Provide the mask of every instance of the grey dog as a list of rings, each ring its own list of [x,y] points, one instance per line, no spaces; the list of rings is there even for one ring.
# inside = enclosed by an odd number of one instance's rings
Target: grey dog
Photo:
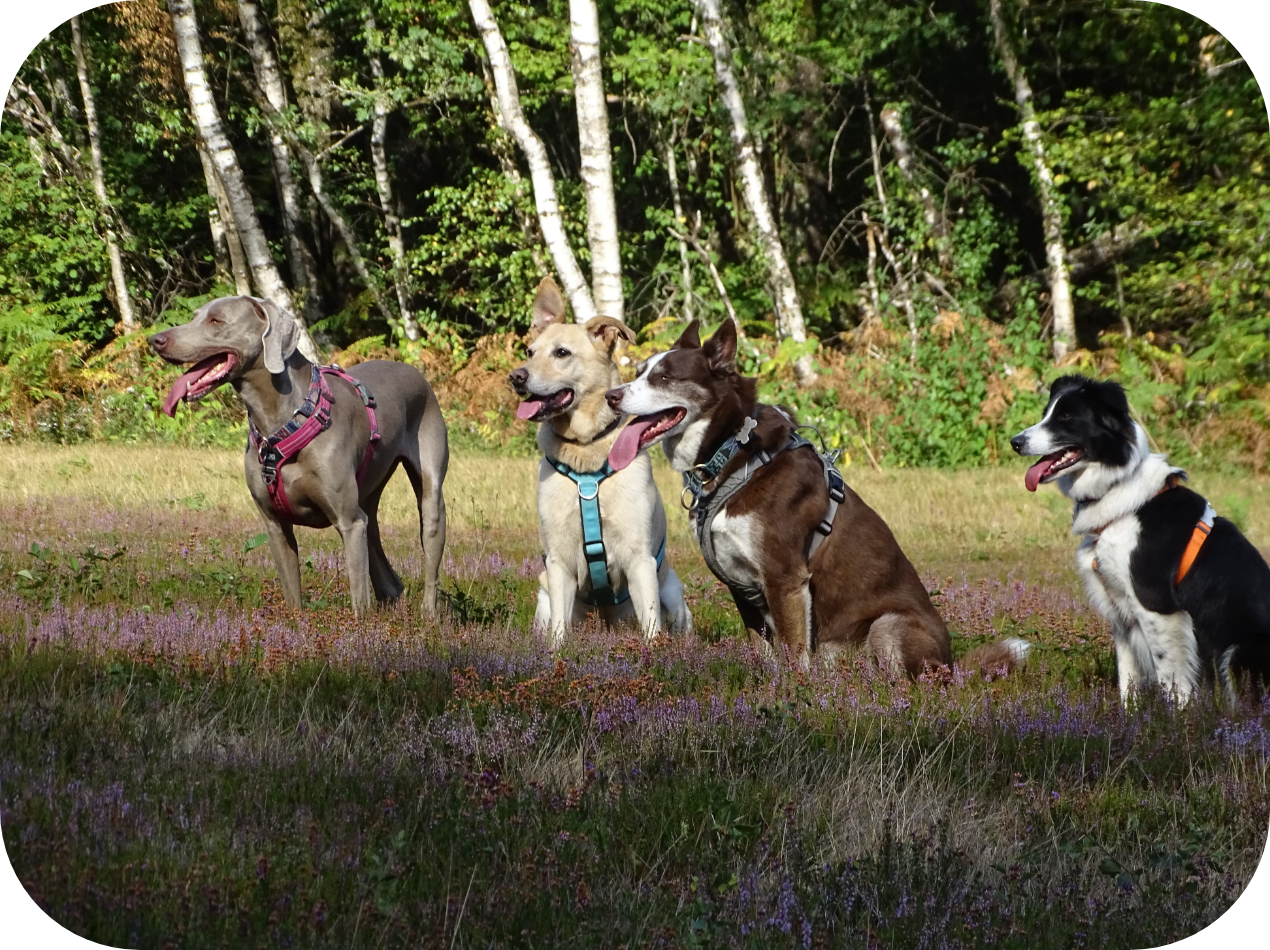
[[[277,467],[277,481],[290,512],[281,517],[266,482],[259,452],[249,444],[245,456],[245,474],[249,489],[265,521],[269,547],[288,604],[301,605],[299,555],[292,523],[313,527],[334,525],[342,538],[354,613],[361,618],[372,606],[371,589],[380,603],[397,599],[405,588],[383,552],[377,517],[381,493],[399,463],[405,468],[417,498],[425,563],[424,613],[436,611],[439,571],[447,529],[442,487],[448,464],[448,433],[434,392],[418,369],[405,363],[377,360],[359,363],[348,372],[372,394],[380,436],[371,450],[370,417],[356,386],[337,376],[323,376],[331,396],[330,423],[296,454],[291,462]],[[301,422],[312,382],[319,380],[311,363],[297,349],[299,330],[292,316],[269,300],[240,296],[217,299],[198,309],[188,323],[155,334],[148,339],[153,351],[172,364],[197,364],[179,379],[164,407],[170,414],[179,400],[196,400],[228,381],[243,399],[253,430],[265,439],[294,420]]]

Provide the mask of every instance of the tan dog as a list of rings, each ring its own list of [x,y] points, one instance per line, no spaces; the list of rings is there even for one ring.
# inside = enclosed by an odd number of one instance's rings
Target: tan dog
[[[546,568],[541,574],[535,627],[548,631],[553,648],[558,647],[567,629],[594,608],[610,626],[633,618],[650,639],[663,629],[687,633],[692,623],[680,582],[665,556],[666,518],[647,452],[639,451],[621,471],[610,470],[607,458],[626,420],[605,401],[605,393],[622,381],[612,355],[621,340],[634,341],[634,332],[617,320],[600,316],[583,325],[565,324],[565,303],[555,283],[548,277],[540,283],[533,307],[533,328],[540,333],[528,348],[529,360],[509,375],[512,386],[523,399],[517,416],[540,423],[537,442],[544,455],[539,471],[538,512]],[[586,523],[588,505],[601,527],[602,549],[596,548]]]

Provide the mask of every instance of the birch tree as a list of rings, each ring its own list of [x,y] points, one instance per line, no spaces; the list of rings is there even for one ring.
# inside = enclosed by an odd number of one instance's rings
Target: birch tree
[[[591,258],[592,292],[597,314],[623,320],[623,299],[621,267],[606,99],[603,86],[598,13],[595,0],[570,0],[570,48],[579,134],[580,170],[587,206],[587,232]]]
[[[403,332],[408,339],[414,341],[420,339],[420,329],[412,309],[412,298],[408,266],[405,257],[404,239],[394,200],[385,147],[389,110],[387,97],[384,88],[384,73],[379,50],[379,32],[372,13],[368,7],[365,12],[365,42],[374,86],[373,113],[371,136],[371,153],[375,180],[389,246],[393,259],[394,282]]]
[[[1066,262],[1066,251],[1063,235],[1063,217],[1052,174],[1046,157],[1044,139],[1036,117],[1032,90],[1024,70],[1018,59],[1013,39],[1003,13],[1001,0],[989,0],[989,8],[999,57],[1013,87],[1020,118],[1020,129],[1032,160],[1037,190],[1042,212],[1053,319],[1053,351],[1055,360],[1061,360],[1076,344],[1076,331],[1070,278]]]
[[[662,152],[663,164],[666,170],[672,199],[672,208],[679,229],[685,227],[687,222],[681,197],[674,146],[674,124],[672,123],[670,137],[659,142]],[[691,322],[693,310],[692,270],[687,241],[684,235],[677,230],[674,235],[677,242],[680,259],[684,300],[682,315],[683,322]]]
[[[524,118],[514,72],[507,47],[487,0],[468,0],[476,28],[480,32],[494,80],[501,118],[507,130],[524,154],[528,162],[540,229],[577,321],[582,324],[598,314],[591,292],[567,238],[560,214],[554,178],[545,145]]]
[[[217,277],[227,282],[233,280],[238,295],[249,295],[251,291],[250,275],[240,241],[221,185],[207,148],[200,139],[196,146],[203,172],[207,191],[211,201],[208,216]]]
[[[137,327],[123,265],[122,256],[112,221],[115,211],[105,187],[99,123],[90,81],[88,63],[83,44],[79,16],[71,17],[72,45],[83,103],[90,149],[90,166],[93,189],[103,218],[105,239],[116,303],[125,333],[133,332]]]
[[[909,186],[917,190],[922,204],[924,220],[935,241],[940,267],[947,270],[951,267],[951,258],[947,246],[948,224],[931,191],[920,179],[919,171],[903,125],[902,117],[899,110],[888,106],[881,109],[880,120],[886,137],[902,174]]]
[[[291,170],[290,153],[284,137],[275,125],[268,125],[268,137],[292,279],[301,297],[304,314],[309,323],[319,318],[316,265],[302,238],[303,223],[297,187]],[[282,111],[286,106],[285,86],[256,0],[238,0],[239,18],[258,85],[275,110]]]
[[[722,18],[718,0],[697,0],[705,41],[713,54],[716,76],[721,96],[731,119],[731,136],[742,181],[742,191],[764,255],[775,304],[777,335],[800,342],[806,342],[806,332],[799,298],[776,225],[754,142],[750,132],[744,104],[732,67],[732,50],[723,32]],[[808,385],[816,378],[811,358],[808,354],[794,363],[796,378],[800,386]]]
[[[261,294],[295,315],[300,327],[300,349],[307,358],[318,363],[320,359],[300,314],[296,314],[291,295],[272,258],[234,149],[229,141],[207,79],[192,0],[168,0],[185,84],[196,128],[205,143],[224,193],[255,284]]]

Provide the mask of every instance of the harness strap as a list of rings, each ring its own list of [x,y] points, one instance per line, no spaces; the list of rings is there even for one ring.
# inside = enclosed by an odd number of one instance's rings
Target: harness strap
[[[366,469],[373,455],[375,443],[381,440],[375,413],[376,403],[368,387],[335,365],[321,366],[313,364],[311,368],[311,382],[304,402],[288,422],[270,436],[262,438],[249,419],[248,443],[257,452],[263,478],[275,513],[284,521],[296,523],[296,516],[287,496],[281,474],[282,467],[294,460],[300,451],[331,426],[330,408],[334,402],[334,397],[326,380],[326,376],[337,376],[354,386],[366,408],[370,429],[368,444],[356,474],[356,481],[360,487]]]
[[[1200,520],[1195,527],[1183,553],[1175,579],[1175,585],[1179,585],[1190,570],[1199,552],[1210,534],[1216,514],[1211,504],[1206,502],[1205,510]]]

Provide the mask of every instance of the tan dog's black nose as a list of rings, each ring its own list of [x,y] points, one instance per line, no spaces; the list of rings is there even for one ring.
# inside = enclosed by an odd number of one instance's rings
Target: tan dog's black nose
[[[156,352],[161,353],[168,345],[171,340],[167,331],[163,331],[152,335],[148,339],[148,343]]]
[[[526,368],[522,367],[512,371],[509,375],[509,380],[514,390],[519,394],[524,395],[526,391],[527,384],[529,376],[529,372]]]
[[[619,387],[606,391],[605,398],[610,407],[615,411],[620,411],[620,408],[624,393],[624,387]]]

